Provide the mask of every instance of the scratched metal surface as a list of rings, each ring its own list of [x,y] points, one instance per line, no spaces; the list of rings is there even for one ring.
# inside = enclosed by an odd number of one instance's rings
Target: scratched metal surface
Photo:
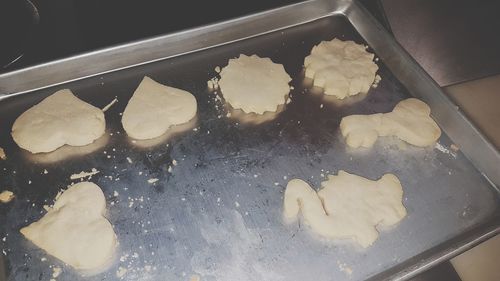
[[[0,162],[0,187],[12,190],[17,198],[10,203],[0,205],[0,238],[6,237],[0,244],[6,254],[3,258],[6,280],[50,280],[52,272],[51,266],[62,266],[63,272],[56,280],[119,280],[115,273],[121,267],[128,269],[122,280],[187,280],[197,274],[204,280],[359,280],[377,274],[434,247],[483,222],[498,212],[499,200],[489,184],[459,151],[455,156],[432,148],[416,148],[390,138],[379,139],[373,149],[353,151],[347,148],[339,134],[338,125],[342,116],[355,113],[388,112],[399,101],[409,96],[404,88],[379,61],[381,81],[378,88],[370,90],[366,98],[340,104],[304,87],[300,65],[314,44],[337,37],[364,42],[344,17],[336,16],[256,38],[201,52],[17,96],[0,103],[0,144],[6,151],[9,160]],[[404,202],[409,214],[396,227],[382,231],[378,240],[367,250],[349,243],[333,243],[319,239],[300,223],[285,225],[282,220],[282,197],[288,178],[302,178],[318,188],[323,174],[334,173],[341,169],[373,179],[390,172],[398,176],[404,188]],[[38,249],[19,234],[20,228],[40,218],[44,212],[42,206],[51,202],[59,190],[71,184],[70,175],[94,168],[101,172],[90,179],[102,188],[108,203],[107,217],[114,226],[120,243],[114,264],[102,274],[85,277]],[[119,102],[106,112],[107,135],[89,147],[74,149],[66,148],[44,156],[34,156],[17,148],[9,133],[15,117],[60,88],[70,88],[78,97],[102,108],[116,96]],[[292,102],[271,120],[251,122],[226,117],[226,108],[206,89],[206,81],[215,75],[214,67],[223,65],[240,53],[267,56],[282,64],[293,79]],[[132,143],[121,129],[120,114],[144,74],[160,82],[192,92],[198,101],[198,114],[193,126],[155,143]],[[439,141],[446,148],[452,143],[444,134]],[[179,163],[168,172],[169,165],[174,159]],[[151,184],[146,181],[158,177],[158,182]]]

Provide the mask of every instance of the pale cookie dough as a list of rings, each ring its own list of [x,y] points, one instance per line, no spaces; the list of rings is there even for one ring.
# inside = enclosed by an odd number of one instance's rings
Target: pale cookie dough
[[[357,148],[361,146],[367,148],[372,147],[379,136],[395,136],[413,145],[423,147],[431,145],[440,137],[441,131],[437,124],[430,116],[430,108],[426,103],[414,98],[409,98],[398,103],[395,107],[392,112],[383,114],[381,113],[369,115],[353,115],[345,117],[341,120],[340,125],[341,132],[350,147]]]
[[[284,216],[288,223],[296,220],[300,210],[305,221],[317,234],[330,239],[352,239],[365,248],[371,245],[378,237],[377,227],[394,225],[406,216],[406,210],[402,203],[403,190],[398,178],[392,174],[385,174],[381,179],[374,181],[340,170],[337,176],[329,175],[327,181],[322,182],[322,188],[318,193],[305,182],[299,179],[294,179],[289,182],[286,189],[284,199]]]
[[[77,269],[94,271],[102,269],[111,262],[117,243],[116,236],[110,223],[104,216],[106,209],[106,202],[103,192],[96,184],[89,182],[82,182],[72,186],[58,197],[52,208],[49,208],[47,214],[39,220],[20,230],[23,235],[37,246],[41,248],[51,255],[55,257]]]
[[[149,77],[145,76],[129,101],[122,116],[122,125],[129,136],[133,138],[142,140],[155,138],[164,134],[172,126],[186,123],[196,116],[197,108],[197,103],[195,97],[189,92],[157,83]]]
[[[12,129],[12,136],[15,142],[21,147],[33,153],[48,152],[53,151],[66,144],[73,146],[83,146],[91,143],[103,135],[105,131],[105,118],[102,110],[83,101],[74,96],[71,91],[67,89],[63,89],[53,94],[29,109],[19,116],[14,123]]]
[[[314,86],[323,88],[326,95],[333,95],[340,99],[360,93],[367,93],[375,80],[378,67],[373,61],[374,54],[367,52],[364,45],[357,44],[352,41],[342,41],[336,38],[330,41],[324,41],[313,47],[310,55],[306,57],[304,62],[305,70],[305,76],[314,80]]]
[[[15,197],[13,192],[12,192],[8,190],[5,190],[0,193],[0,202],[3,203],[7,203],[9,202]]]
[[[286,98],[288,96],[290,89],[289,83],[292,79],[286,72],[283,65],[274,63],[268,58],[261,58],[256,55],[248,56],[242,54],[236,59],[230,59],[228,65],[221,70],[218,85],[226,102],[230,104],[232,108],[242,110],[246,113],[253,113],[262,114],[267,111],[272,112],[276,111],[279,105],[285,104]]]
[[[7,157],[3,148],[0,147],[0,159],[5,160],[7,159]]]

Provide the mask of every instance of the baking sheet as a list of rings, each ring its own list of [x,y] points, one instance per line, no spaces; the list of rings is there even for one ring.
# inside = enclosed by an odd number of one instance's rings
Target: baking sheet
[[[341,116],[390,111],[395,104],[410,95],[379,60],[381,83],[363,99],[340,104],[303,87],[302,61],[314,44],[337,37],[364,42],[351,24],[343,16],[333,16],[299,26],[204,51],[20,95],[6,99],[0,105],[0,143],[10,159],[0,162],[0,185],[14,191],[17,197],[13,202],[0,206],[0,231],[7,280],[51,279],[52,265],[63,267],[63,273],[56,280],[119,280],[115,272],[121,267],[128,269],[122,280],[188,280],[193,276],[200,276],[202,280],[359,280],[382,273],[498,216],[499,198],[491,185],[461,153],[445,153],[452,142],[444,133],[439,141],[442,149],[413,147],[391,138],[381,138],[371,150],[353,150],[346,148],[338,130]],[[398,226],[383,231],[373,246],[365,250],[348,243],[334,243],[318,239],[302,224],[285,225],[281,219],[283,191],[289,178],[301,178],[318,188],[323,176],[341,169],[373,179],[389,172],[396,174],[402,182],[408,215]],[[18,229],[43,216],[42,206],[51,202],[59,190],[72,183],[69,175],[93,169],[101,171],[91,179],[103,189],[108,203],[108,218],[114,226],[120,242],[116,261],[108,271],[96,276],[84,277],[38,249],[19,235]],[[115,97],[120,101],[106,112],[107,136],[89,148],[64,150],[38,158],[20,150],[9,136],[11,125],[18,115],[50,94],[61,88],[70,88],[80,98],[102,108]],[[240,120],[226,117],[227,110],[206,88],[206,81],[215,75],[214,66],[222,66],[241,53],[267,56],[282,64],[293,79],[292,102],[272,120],[258,124],[261,120]],[[120,112],[145,74],[159,82],[190,91],[197,97],[198,114],[193,126],[156,143],[131,143],[120,126]],[[159,178],[155,184],[148,183],[149,178]]]

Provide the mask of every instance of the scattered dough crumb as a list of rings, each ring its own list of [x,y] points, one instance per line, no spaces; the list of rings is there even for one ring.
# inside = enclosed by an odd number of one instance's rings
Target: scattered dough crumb
[[[130,157],[126,157],[127,162],[130,164],[134,163],[133,162]]]
[[[43,174],[48,174],[48,171],[45,169],[44,168]]]
[[[63,191],[62,190],[58,191],[58,192],[55,197],[55,200],[58,200],[61,195],[62,195]]]
[[[0,202],[3,203],[7,203],[11,201],[15,196],[13,192],[8,190],[5,190],[0,193]]]
[[[453,144],[450,145],[450,149],[455,152],[458,152],[460,150],[459,146],[453,143]]]
[[[52,277],[55,278],[56,278],[61,274],[62,270],[60,267],[53,267],[52,270],[53,270]]]
[[[0,147],[0,159],[5,160],[7,159],[4,149]]]
[[[375,76],[374,84],[373,82],[372,88],[377,88],[379,83],[382,79],[378,74]]]
[[[90,177],[100,172],[95,168],[91,168],[93,169],[89,172],[87,172],[83,171],[77,174],[72,174],[70,177],[71,180],[74,180],[87,177]]]
[[[434,120],[430,116],[431,110],[427,104],[415,98],[409,98],[398,103],[391,113],[380,113],[369,115],[352,115],[342,118],[340,125],[341,132],[348,145],[353,148],[364,147],[371,148],[379,136],[395,136],[408,143],[416,146],[423,147],[433,144],[441,136],[441,130]]]
[[[177,166],[177,164],[178,164],[176,160],[174,160],[176,159],[172,160],[172,164],[173,166]]]
[[[447,154],[451,155],[451,156],[456,158],[456,156],[457,156],[455,152],[450,149],[447,148],[438,142],[435,144],[435,148],[441,152]]]
[[[117,102],[118,102],[118,99],[115,97],[111,102],[102,109],[103,112],[105,112],[112,106]]]
[[[218,81],[219,81],[217,77],[215,77],[211,78],[211,79],[207,81],[207,85],[210,90],[214,91],[218,89],[219,89]]]
[[[343,272],[349,275],[352,275],[353,272],[351,268],[346,265],[345,263],[341,263],[340,261],[337,261],[338,268]]]
[[[189,280],[190,281],[200,281],[201,279],[199,275],[192,275]]]
[[[146,181],[151,184],[152,184],[160,180],[157,178],[151,178]]]
[[[120,266],[116,272],[116,277],[117,277],[121,279],[124,277],[128,270],[125,268]]]

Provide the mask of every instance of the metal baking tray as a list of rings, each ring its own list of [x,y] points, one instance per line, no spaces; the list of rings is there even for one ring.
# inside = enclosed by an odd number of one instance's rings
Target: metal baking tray
[[[305,2],[199,28],[97,51],[0,75],[0,146],[5,149],[9,160],[0,161],[0,187],[14,191],[16,199],[0,206],[0,233],[4,276],[6,280],[50,280],[53,266],[61,266],[64,270],[57,280],[120,280],[116,274],[119,267],[128,269],[122,280],[187,280],[198,275],[203,280],[326,280],[405,279],[457,254],[498,233],[500,223],[499,194],[500,160],[499,153],[447,98],[439,88],[362,6],[355,2],[318,0]],[[349,243],[333,243],[319,239],[299,223],[286,226],[282,220],[282,198],[287,180],[301,177],[317,188],[325,175],[342,169],[373,179],[390,172],[398,176],[404,188],[404,202],[409,214],[397,226],[383,231],[373,246],[363,249]],[[50,204],[59,190],[71,184],[70,175],[94,168],[101,172],[90,179],[102,188],[107,198],[109,220],[113,224],[120,243],[114,265],[99,275],[85,277],[43,252],[21,236],[18,229],[43,216],[43,204]],[[9,136],[12,123],[22,112],[57,90],[68,87],[80,98],[102,108],[117,96],[118,102],[106,112],[107,134],[94,144],[81,148],[66,147],[49,154],[33,155],[18,148]],[[208,91],[206,81],[216,74],[214,69],[241,53],[261,55],[283,64],[293,79],[292,102],[272,119],[226,117],[227,109]],[[379,58],[381,83],[364,97],[338,102],[308,88],[303,79],[302,63],[312,46],[335,37],[366,43]],[[354,150],[346,148],[337,128],[341,117],[353,113],[388,112],[398,101],[413,95],[427,102],[444,132],[439,140],[440,148],[417,148],[392,138],[380,138],[372,149]],[[198,100],[198,117],[187,127],[158,140],[135,143],[128,139],[120,124],[120,114],[144,74],[160,82],[192,92]],[[461,148],[457,153],[447,150],[452,143]],[[147,183],[149,178],[159,178],[158,183]]]

